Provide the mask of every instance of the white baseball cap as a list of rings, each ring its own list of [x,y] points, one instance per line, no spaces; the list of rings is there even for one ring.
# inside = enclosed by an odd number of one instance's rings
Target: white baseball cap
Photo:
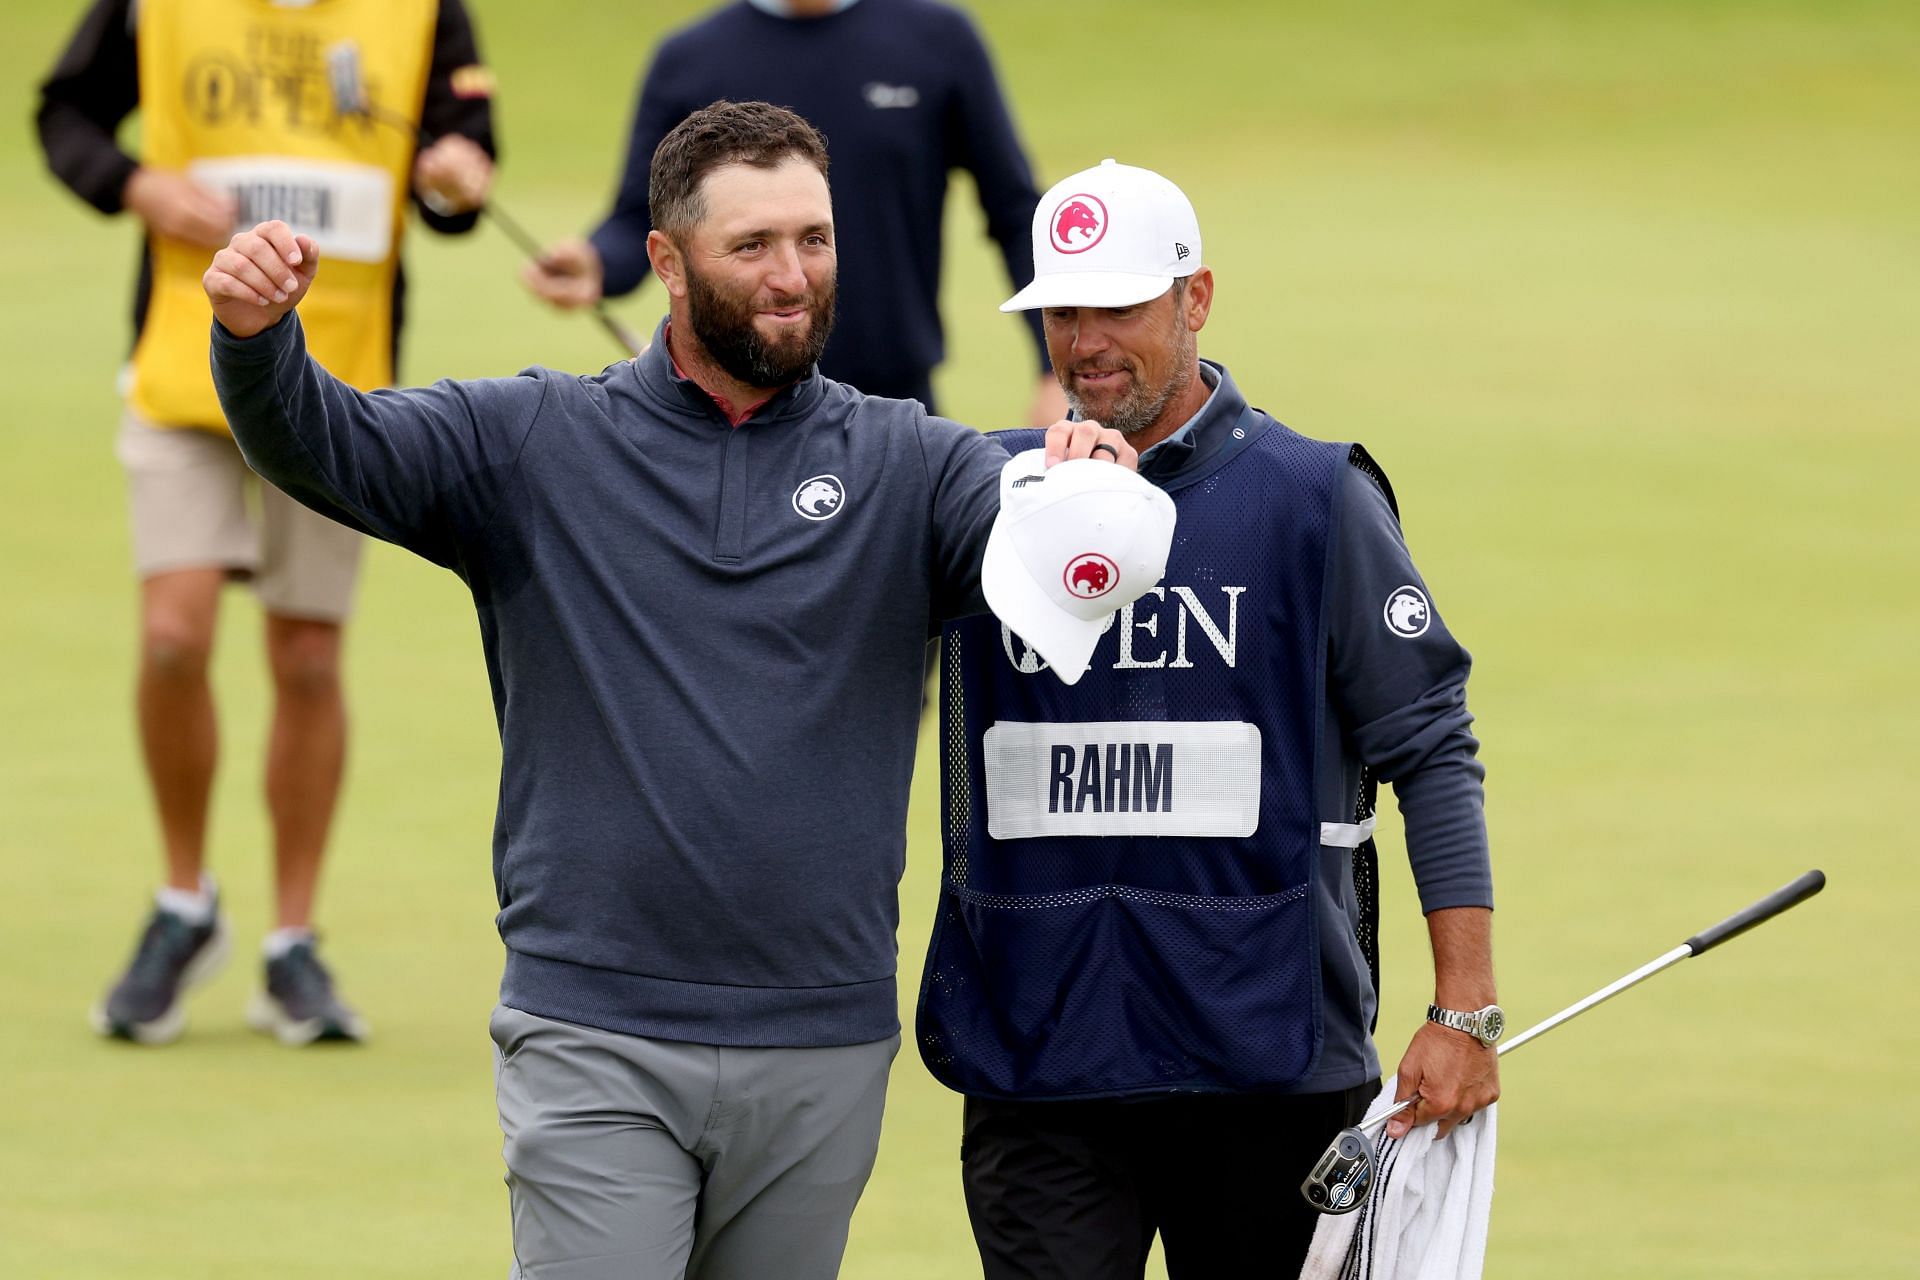
[[[1003,313],[1049,307],[1123,307],[1149,301],[1165,293],[1174,279],[1192,275],[1203,265],[1198,221],[1189,199],[1171,181],[1153,171],[1108,160],[1053,185],[1036,207],[1032,228],[1035,275],[1033,281],[999,308]]]
[[[1149,591],[1164,574],[1176,520],[1175,504],[1165,492],[1127,469],[1102,459],[1067,460],[1047,469],[1044,449],[1036,448],[1014,456],[1002,467],[1001,506],[983,554],[982,585],[991,610],[1043,658],[1068,686],[1080,680],[1112,613]]]

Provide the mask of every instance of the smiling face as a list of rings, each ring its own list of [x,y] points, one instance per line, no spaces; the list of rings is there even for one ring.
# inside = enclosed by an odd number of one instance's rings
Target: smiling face
[[[1198,376],[1197,334],[1206,321],[1212,294],[1211,272],[1204,268],[1193,276],[1173,283],[1165,294],[1142,304],[1118,308],[1063,307],[1043,309],[1043,327],[1057,377],[1075,413],[1121,431],[1138,450],[1170,435],[1205,402],[1207,389]]]
[[[700,183],[700,202],[705,216],[672,241],[675,261],[663,275],[678,311],[684,306],[686,327],[721,371],[744,387],[763,390],[781,387],[805,373],[822,353],[833,324],[836,266],[830,198],[826,178],[811,164],[796,156],[769,169],[741,163],[724,165],[709,172]]]

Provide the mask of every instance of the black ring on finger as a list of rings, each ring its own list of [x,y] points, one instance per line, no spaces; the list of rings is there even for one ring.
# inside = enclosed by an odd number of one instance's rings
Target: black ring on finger
[[[1116,463],[1120,460],[1117,450],[1112,444],[1103,441],[1095,444],[1089,451],[1089,458],[1094,453],[1103,450],[1108,452]]]

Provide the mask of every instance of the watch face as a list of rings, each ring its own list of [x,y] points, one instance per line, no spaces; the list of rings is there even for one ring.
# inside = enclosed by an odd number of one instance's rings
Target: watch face
[[[1486,1041],[1491,1042],[1499,1039],[1503,1033],[1505,1024],[1505,1013],[1495,1005],[1484,1011],[1481,1016],[1481,1034]]]

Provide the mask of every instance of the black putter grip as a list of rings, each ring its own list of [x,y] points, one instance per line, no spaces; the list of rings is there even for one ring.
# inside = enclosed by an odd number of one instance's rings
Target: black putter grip
[[[1696,956],[1766,921],[1818,893],[1825,885],[1826,879],[1822,871],[1815,868],[1780,889],[1687,940],[1685,944],[1692,955]]]

